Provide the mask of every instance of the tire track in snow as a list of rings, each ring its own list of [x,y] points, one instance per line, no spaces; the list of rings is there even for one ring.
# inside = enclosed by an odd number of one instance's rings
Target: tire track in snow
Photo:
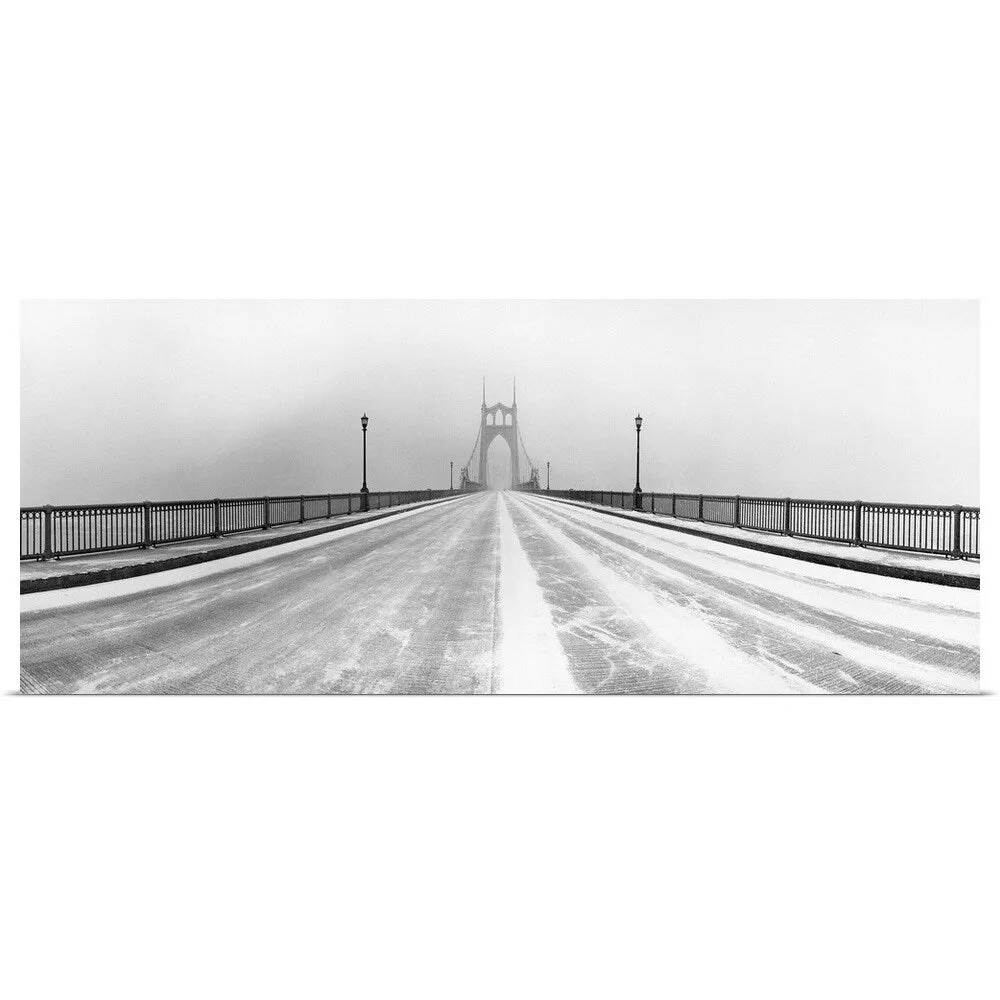
[[[472,498],[381,531],[332,533],[329,542],[182,585],[92,603],[21,614],[21,682],[43,684],[48,690],[165,693],[388,691],[398,684],[401,690],[488,691],[494,612],[495,572],[489,557],[495,546],[495,528],[483,520],[493,498]]]
[[[612,599],[605,588],[585,574],[573,557],[538,529],[521,504],[513,503],[509,507],[522,547],[536,573],[576,683],[584,692],[604,694],[703,694],[711,690],[704,676],[695,670],[672,649],[664,646],[648,628]]]
[[[758,603],[725,591],[725,576],[715,580],[705,571],[683,565],[672,567],[637,551],[635,547],[616,541],[605,531],[592,529],[575,517],[553,509],[542,500],[534,500],[529,505],[560,525],[559,529],[580,540],[592,538],[598,542],[597,551],[604,550],[604,559],[621,569],[631,564],[648,569],[675,588],[680,586],[694,604],[701,605],[703,614],[716,617],[730,627],[749,627],[758,631],[757,653],[777,664],[802,674],[814,666],[807,661],[794,664],[785,657],[768,655],[774,632],[782,632],[808,644],[807,648],[826,649],[842,660],[832,672],[827,666],[816,679],[825,690],[833,674],[837,678],[834,689],[841,691],[921,691],[971,693],[979,691],[978,674],[910,659],[885,648],[885,644],[869,645],[833,629],[838,619],[833,615],[819,616],[819,626],[803,619],[812,610],[803,605],[787,607],[782,615],[767,611]],[[888,688],[878,682],[877,674],[892,680],[892,686]],[[771,636],[760,631],[764,625],[771,631]]]
[[[782,668],[780,664],[751,657],[729,644],[704,616],[653,595],[604,563],[600,557],[539,516],[537,504],[519,498],[525,512],[538,528],[571,556],[588,576],[604,588],[611,599],[630,615],[640,620],[664,647],[673,651],[704,676],[710,688],[720,692],[743,693],[782,693],[820,690],[801,677]]]
[[[600,514],[575,508],[571,516],[560,509],[555,515],[563,523],[587,529],[604,538],[620,540],[632,547],[654,554],[702,581],[717,586],[722,579],[737,581],[759,593],[771,594],[795,603],[802,611],[807,609],[879,627],[909,632],[922,638],[932,637],[950,647],[978,647],[979,635],[978,593],[909,581],[887,580],[880,577],[865,578],[872,585],[868,591],[850,583],[860,575],[824,567],[814,567],[826,571],[825,580],[803,575],[800,568],[806,564],[785,560],[785,568],[773,563],[782,557],[763,554],[769,562],[758,564],[723,550],[723,543],[714,543],[720,551],[679,542],[654,527],[612,520]],[[885,588],[883,581],[897,586]],[[577,510],[586,516],[575,517]],[[840,581],[831,573],[840,573]]]

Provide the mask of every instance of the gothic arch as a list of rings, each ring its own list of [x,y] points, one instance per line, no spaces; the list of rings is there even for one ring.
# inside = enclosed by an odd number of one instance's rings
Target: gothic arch
[[[484,397],[481,414],[479,482],[485,486],[487,479],[487,455],[490,444],[499,436],[505,440],[510,452],[511,487],[520,485],[519,455],[517,425],[517,415],[516,398],[511,407],[499,402],[488,406]]]

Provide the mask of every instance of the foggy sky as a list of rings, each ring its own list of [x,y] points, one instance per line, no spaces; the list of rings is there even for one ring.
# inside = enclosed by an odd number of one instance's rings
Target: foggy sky
[[[635,476],[635,412],[642,412],[642,485],[645,490],[979,504],[978,306],[975,302],[561,301],[465,302],[175,301],[171,302],[29,302],[22,305],[21,374],[21,504],[78,503],[357,490],[361,483],[361,413],[370,415],[368,482],[372,490],[448,486],[449,461],[466,464],[479,426],[482,376],[486,377],[488,402],[509,402],[515,375],[520,426],[528,452],[545,477],[545,461],[552,462],[552,487],[632,488]],[[500,441],[490,453],[491,468],[506,464]]]

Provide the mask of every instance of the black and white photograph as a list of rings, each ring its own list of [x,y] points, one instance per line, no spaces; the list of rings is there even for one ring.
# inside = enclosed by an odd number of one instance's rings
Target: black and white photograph
[[[1000,360],[995,11],[980,0],[933,5],[874,0],[841,4],[534,0],[140,4],[54,1],[4,10],[0,261],[4,494],[20,527],[16,588],[12,548],[0,701],[0,993],[19,1000],[995,1000],[1000,994],[1000,649],[991,526],[996,514]]]
[[[21,690],[26,693],[231,694],[531,694],[976,693],[979,689],[979,545],[978,302],[559,301],[221,302],[29,302],[22,307]]]

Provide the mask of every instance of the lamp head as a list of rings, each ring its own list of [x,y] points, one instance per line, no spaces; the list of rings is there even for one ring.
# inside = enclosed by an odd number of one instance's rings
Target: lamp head
[[[365,413],[361,418],[361,422],[363,430],[366,430],[368,425],[369,419]]]
[[[637,430],[641,430],[642,420],[642,416],[637,414],[635,418],[635,422]]]

